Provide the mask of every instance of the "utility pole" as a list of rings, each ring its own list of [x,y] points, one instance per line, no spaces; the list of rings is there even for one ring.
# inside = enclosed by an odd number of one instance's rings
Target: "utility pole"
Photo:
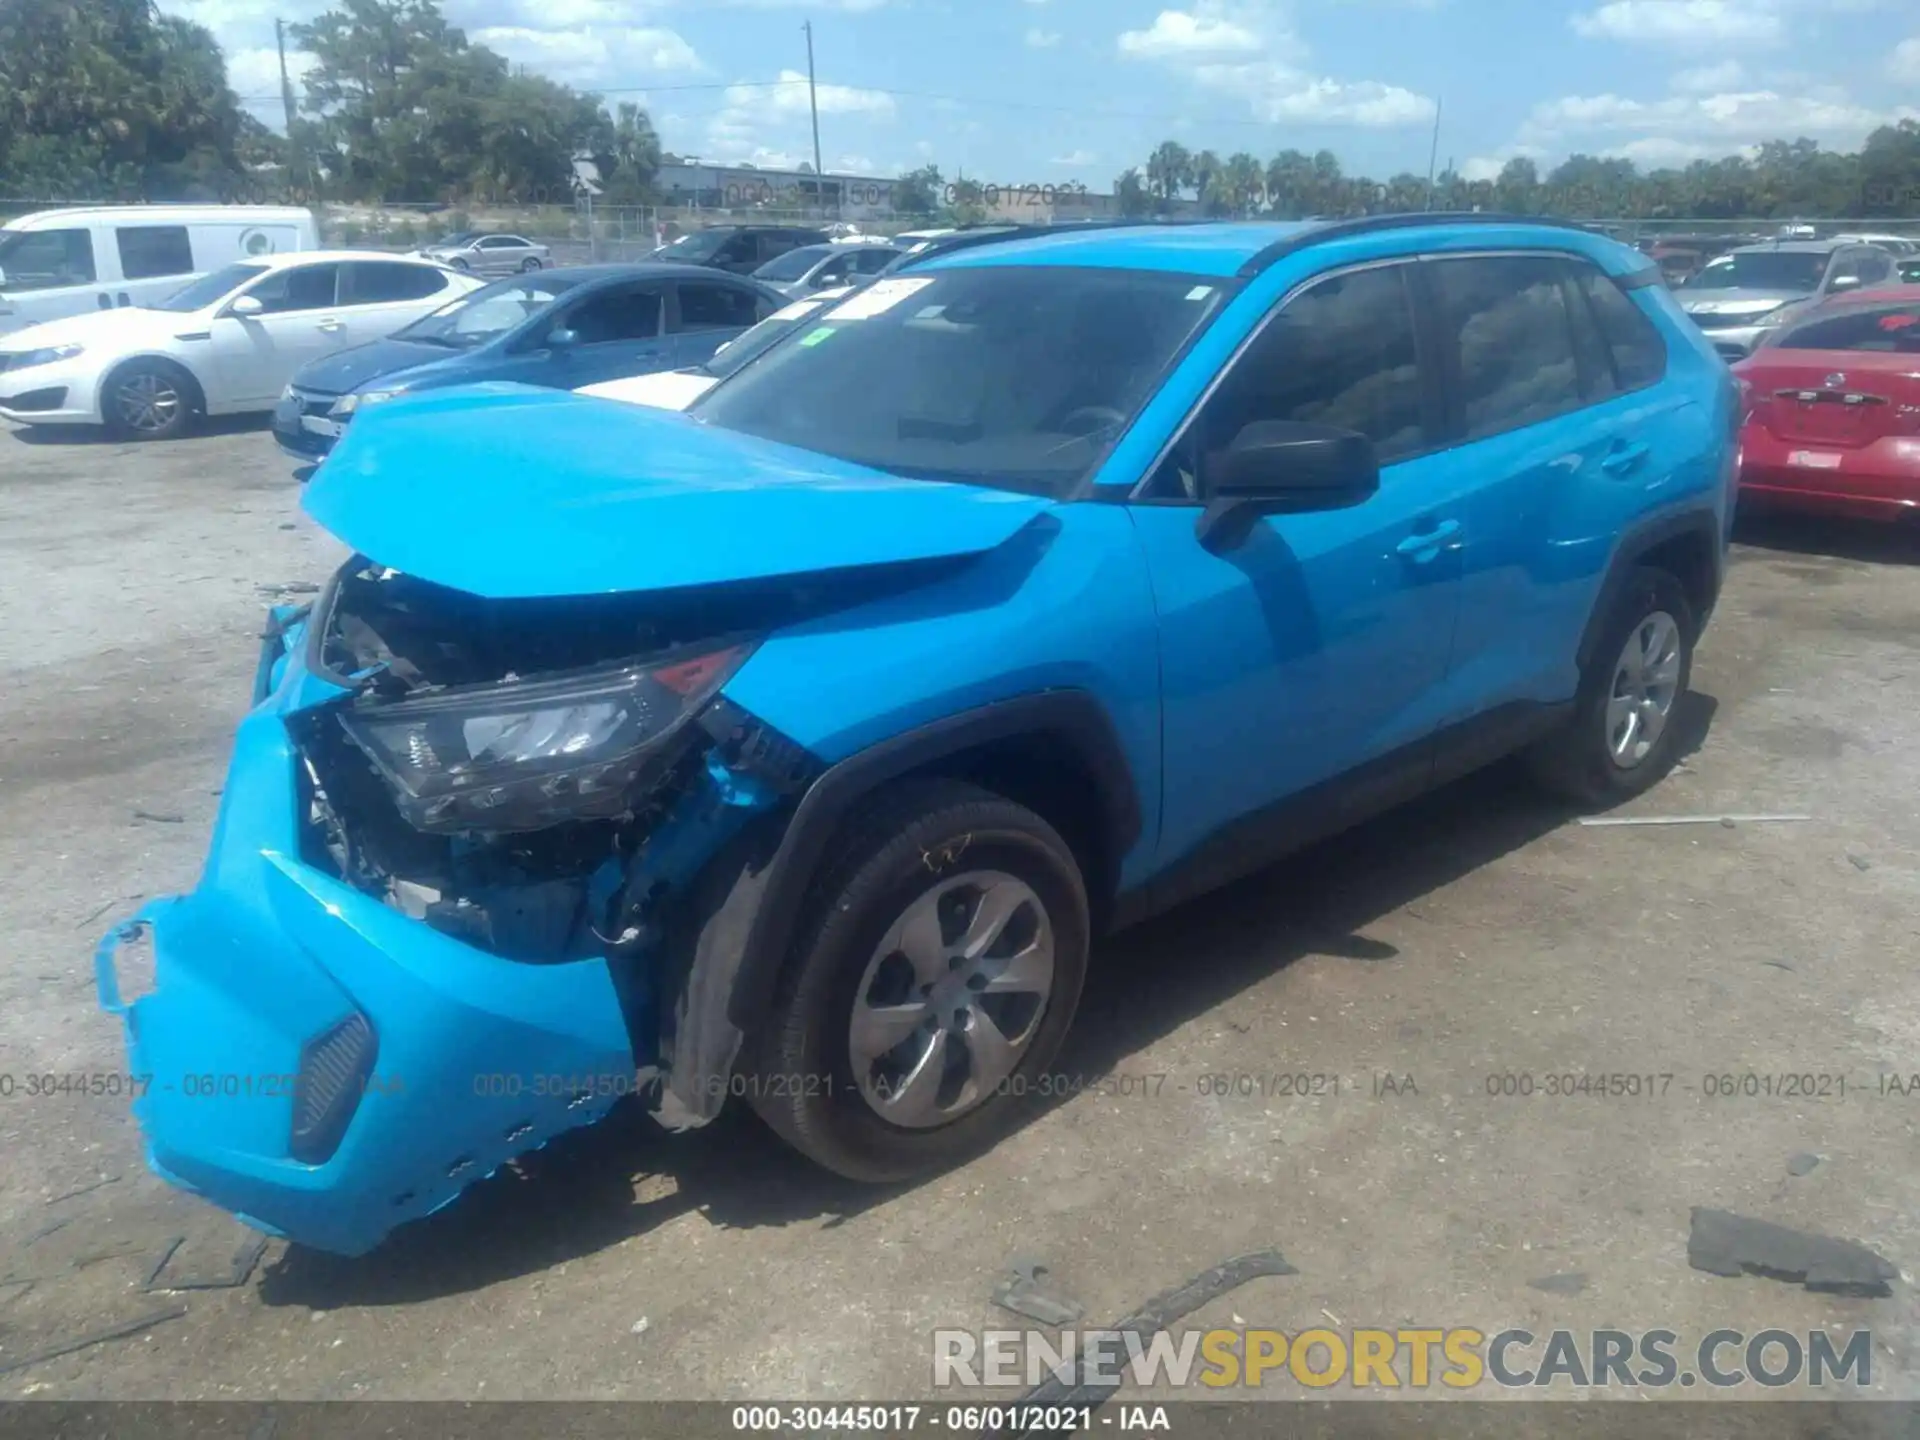
[[[1430,154],[1429,172],[1427,181],[1426,210],[1430,212],[1434,207],[1436,171],[1441,117],[1441,99],[1436,97],[1435,117]]]
[[[290,179],[297,179],[302,173],[300,146],[295,129],[294,113],[295,105],[287,67],[285,47],[285,22],[277,17],[275,23],[283,109],[288,141],[288,172]]]
[[[810,109],[811,113],[816,199],[820,205],[824,218],[824,176],[822,172],[811,21],[803,22],[803,30],[806,36]]]

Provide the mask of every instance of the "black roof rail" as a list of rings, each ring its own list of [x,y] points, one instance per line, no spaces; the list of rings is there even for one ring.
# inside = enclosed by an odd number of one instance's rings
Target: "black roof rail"
[[[1307,229],[1285,237],[1255,253],[1237,271],[1239,278],[1253,278],[1281,259],[1327,241],[1377,232],[1434,225],[1533,225],[1564,229],[1605,236],[1590,223],[1558,218],[1491,213],[1430,211],[1367,216],[1310,225]]]

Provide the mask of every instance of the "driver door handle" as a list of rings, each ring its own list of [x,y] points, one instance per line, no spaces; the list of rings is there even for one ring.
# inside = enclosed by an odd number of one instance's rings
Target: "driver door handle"
[[[1458,520],[1446,520],[1410,535],[1395,546],[1395,553],[1420,563],[1430,561],[1442,552],[1458,549],[1460,544],[1458,537],[1462,527]]]
[[[321,331],[327,333],[337,333],[345,328],[344,324],[336,319],[329,317],[318,322],[317,328]]]

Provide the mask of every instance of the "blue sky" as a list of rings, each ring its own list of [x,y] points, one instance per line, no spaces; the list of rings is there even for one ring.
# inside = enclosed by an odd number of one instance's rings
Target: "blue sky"
[[[1221,153],[1330,148],[1351,172],[1426,172],[1436,99],[1441,105],[1440,155],[1474,178],[1521,154],[1548,167],[1572,151],[1627,155],[1649,167],[1732,153],[1766,138],[1809,136],[1830,147],[1854,148],[1875,125],[1920,114],[1920,8],[1907,0],[550,0],[442,0],[449,18],[515,61],[560,80],[646,103],[668,149],[709,161],[784,165],[811,158],[802,20],[813,22],[824,167],[888,175],[932,160],[945,172],[1008,185],[1078,181],[1100,191],[1164,137]],[[162,7],[208,24],[227,50],[233,83],[264,119],[278,123],[272,16],[303,20],[326,7],[315,0],[162,0]]]

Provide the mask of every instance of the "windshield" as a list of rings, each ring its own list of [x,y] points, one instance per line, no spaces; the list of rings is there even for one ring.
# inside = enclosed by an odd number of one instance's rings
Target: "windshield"
[[[477,238],[480,232],[456,232],[442,236],[438,241],[434,242],[437,247],[450,248],[463,248]]]
[[[660,260],[681,260],[697,263],[710,259],[733,234],[731,230],[717,228],[699,231],[683,236],[660,248],[655,254]]]
[[[783,308],[724,345],[703,363],[692,368],[716,378],[727,378],[743,368],[778,341],[792,332],[805,320],[836,300],[837,296],[805,299]]]
[[[1173,362],[1218,308],[1227,289],[1220,282],[1191,276],[1110,269],[997,266],[970,267],[878,281],[816,315],[805,332],[707,394],[691,413],[707,423],[908,477],[967,482],[1042,494],[1062,495],[1096,466],[1155,390]]]
[[[1713,261],[1687,283],[1686,288],[1694,290],[1736,288],[1811,293],[1818,287],[1827,267],[1828,255],[1823,252],[1791,251],[1747,251],[1721,257]]]
[[[192,312],[215,304],[232,291],[265,273],[267,268],[259,264],[231,264],[199,278],[148,308],[175,313]]]
[[[768,262],[753,272],[754,278],[778,282],[799,280],[824,259],[833,253],[834,247],[827,245],[798,247]]]
[[[536,278],[518,277],[471,291],[396,332],[394,338],[470,349],[509,331],[552,304],[556,298],[580,282],[562,272],[550,272]]]
[[[1878,307],[1854,309],[1813,317],[1780,333],[1771,348],[1786,350],[1817,350],[1920,354],[1920,301]]]

